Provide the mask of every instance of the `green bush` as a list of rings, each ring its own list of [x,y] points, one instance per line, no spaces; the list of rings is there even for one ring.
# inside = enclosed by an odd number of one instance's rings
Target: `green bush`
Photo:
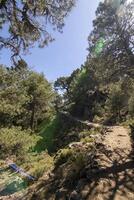
[[[65,150],[61,150],[67,153],[64,154],[68,157],[66,157],[66,163],[64,159],[64,167],[63,165],[61,169],[62,171],[62,175],[61,179],[63,179],[65,184],[70,186],[75,184],[75,183],[79,178],[83,169],[85,168],[87,161],[87,152],[82,149],[76,149],[78,148],[71,150],[71,154],[70,155],[70,151],[69,149],[64,151]],[[63,161],[63,157],[61,155],[60,160],[61,161]],[[59,162],[56,163],[61,164],[61,162]],[[55,166],[58,167],[59,167],[59,165]]]
[[[43,153],[30,153],[28,154],[26,159],[24,163],[20,166],[23,168],[30,174],[34,176],[37,179],[42,176],[45,172],[47,172],[53,168],[53,157],[51,156],[46,152],[41,152]]]
[[[93,138],[89,137],[84,137],[86,138],[82,138],[81,141],[81,142],[86,143],[91,143],[95,140]]]
[[[83,150],[85,149],[78,149],[80,148],[76,149],[78,148],[73,149],[65,148],[67,149],[63,149],[58,152],[55,158],[55,162],[54,163],[56,167],[57,167],[65,163],[69,163],[75,165],[79,168],[85,161],[86,155],[86,151]]]
[[[81,139],[87,137],[91,137],[89,136],[94,135],[102,133],[103,129],[103,125],[101,128],[101,126],[99,127],[92,128],[89,130],[85,130],[79,133],[80,140]]]
[[[32,149],[35,145],[39,138],[39,137],[33,134],[31,134],[30,130],[24,130],[22,131],[20,127],[14,127],[10,128],[1,128],[0,131],[0,154],[2,158],[5,158],[13,155],[21,159],[22,158],[24,158],[28,151],[32,151]]]
[[[121,86],[120,81],[118,84],[114,85],[115,84],[111,85],[110,91],[109,98],[106,103],[107,104],[107,108],[109,108],[109,112],[112,112],[115,117],[119,120],[120,120],[121,116],[121,111],[126,105],[127,107],[127,96],[122,89]]]
[[[55,157],[55,162],[54,160],[55,166],[58,166],[68,161],[68,159],[70,159],[72,157],[73,153],[74,153],[72,149],[66,148],[64,149],[62,149],[58,151]]]

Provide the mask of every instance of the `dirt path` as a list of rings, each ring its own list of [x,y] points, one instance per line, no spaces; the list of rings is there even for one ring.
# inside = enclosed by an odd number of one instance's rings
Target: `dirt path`
[[[119,126],[113,126],[115,127],[111,127],[109,132],[107,132],[104,140],[102,144],[100,145],[99,150],[96,157],[96,160],[99,166],[99,170],[90,176],[89,181],[91,177],[91,183],[87,185],[82,189],[81,193],[83,193],[83,198],[81,199],[92,200],[134,200],[134,162],[133,158],[134,152],[132,152],[132,144],[130,136],[128,132],[128,130],[123,127]],[[84,194],[85,191],[85,196]]]
[[[123,127],[119,126],[113,126],[115,127],[111,127],[111,133],[108,133],[105,138],[105,141],[104,141],[106,145],[110,145],[109,146],[113,151],[117,149],[119,149],[125,151],[127,157],[128,154],[129,156],[130,151],[131,153],[132,148],[130,136],[128,132],[128,130]]]

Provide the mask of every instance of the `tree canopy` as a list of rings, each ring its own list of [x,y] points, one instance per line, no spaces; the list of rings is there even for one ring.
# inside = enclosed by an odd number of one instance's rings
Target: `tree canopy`
[[[16,67],[12,69],[8,69],[1,65],[0,68],[0,100],[1,98],[0,106],[0,110],[1,126],[5,126],[18,125],[23,127],[24,128],[30,128],[33,130],[37,129],[38,125],[44,120],[48,120],[52,115],[54,111],[53,104],[54,100],[54,96],[55,96],[51,85],[45,78],[43,74],[39,74],[30,70],[19,63]]]
[[[107,113],[109,117],[113,115],[115,119],[120,120],[122,115],[125,113],[132,115],[133,105],[133,97],[131,97],[134,85],[133,79],[134,77],[134,39],[133,35],[134,29],[134,17],[133,13],[134,9],[134,3],[125,4],[125,8],[123,7],[116,9],[112,4],[106,3],[101,2],[98,7],[96,13],[96,17],[93,23],[93,29],[89,36],[88,40],[89,44],[89,53],[86,61],[82,67],[76,70],[72,73],[70,77],[62,77],[58,79],[55,83],[56,89],[64,89],[64,104],[67,105],[66,109],[73,114],[73,115],[92,120],[94,119],[96,115],[103,116]]]
[[[0,47],[1,49],[5,47],[10,48],[13,54],[12,56],[18,56],[21,52],[26,50],[30,47],[36,42],[39,42],[39,47],[43,47],[53,40],[50,34],[50,28],[49,24],[55,29],[61,31],[63,26],[64,26],[64,19],[68,14],[71,10],[75,3],[75,0],[61,0],[63,1],[55,0],[18,0],[20,1],[12,0],[1,0],[0,3],[0,28],[8,30],[8,34],[4,34],[7,36],[1,36],[0,39]]]

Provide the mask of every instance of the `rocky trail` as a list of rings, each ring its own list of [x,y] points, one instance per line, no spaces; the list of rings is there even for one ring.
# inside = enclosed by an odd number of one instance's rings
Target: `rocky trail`
[[[120,126],[112,126],[114,127],[110,127],[103,141],[99,146],[95,159],[98,165],[98,169],[91,172],[89,176],[89,183],[87,183],[80,189],[81,199],[92,200],[134,200],[134,161],[133,157],[134,155],[131,138],[129,134],[128,129],[125,128]]]
[[[96,151],[92,159],[93,165],[89,164],[84,170],[83,168],[84,174],[79,179],[74,186],[72,191],[67,185],[63,184],[63,177],[59,180],[57,172],[53,179],[49,180],[48,188],[49,188],[48,196],[43,200],[104,200],[134,200],[134,162],[133,158],[134,154],[133,149],[133,142],[129,133],[129,130],[121,126],[115,126],[111,127],[106,127],[106,131],[102,137],[102,141],[101,139],[96,142]],[[39,187],[41,192],[44,186],[46,188],[45,184],[43,187]],[[62,165],[61,170],[66,171]],[[95,124],[92,125],[95,127]],[[36,192],[37,195],[37,189]]]

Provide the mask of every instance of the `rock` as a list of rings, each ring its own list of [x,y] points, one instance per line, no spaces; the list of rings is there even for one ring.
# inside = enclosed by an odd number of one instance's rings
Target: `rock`
[[[70,196],[69,200],[81,200],[80,196],[76,190],[74,190],[70,195]]]
[[[83,147],[83,142],[74,142],[70,144],[69,145],[70,148],[77,147]]]
[[[67,191],[68,190],[64,188],[60,188],[60,189],[56,191],[56,199],[54,200],[62,200],[66,198]]]
[[[83,200],[84,198],[85,200],[88,195],[90,191],[90,186],[89,185],[85,185],[82,191],[81,192],[81,199]]]
[[[88,196],[89,192],[89,190],[84,190],[81,192],[81,196],[83,200],[84,199]]]

